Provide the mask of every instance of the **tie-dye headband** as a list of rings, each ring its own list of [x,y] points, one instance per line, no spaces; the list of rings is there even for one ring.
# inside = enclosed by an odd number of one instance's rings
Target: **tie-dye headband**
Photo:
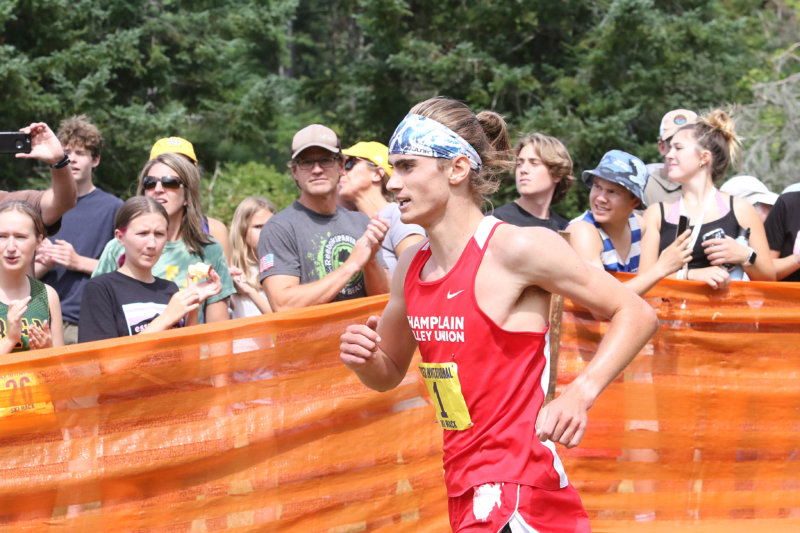
[[[448,159],[453,159],[462,154],[470,160],[470,167],[474,170],[480,170],[483,162],[475,149],[464,139],[446,126],[432,119],[416,114],[408,114],[396,129],[389,143],[389,154],[396,154],[417,155]]]

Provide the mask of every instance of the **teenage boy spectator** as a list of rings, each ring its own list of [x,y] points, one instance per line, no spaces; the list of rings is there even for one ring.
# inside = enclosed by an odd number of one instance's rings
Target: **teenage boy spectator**
[[[655,163],[647,165],[649,177],[644,189],[644,205],[652,205],[661,202],[670,202],[678,200],[681,195],[681,185],[669,180],[664,163]],[[672,138],[679,129],[686,125],[695,123],[698,115],[693,111],[685,109],[676,109],[670,111],[663,116],[659,130],[658,146],[661,156],[665,157],[669,151]]]
[[[202,169],[199,165],[192,143],[189,141],[180,137],[170,137],[160,139],[151,147],[150,160],[156,159],[161,153],[177,153],[182,155],[192,162],[202,174]],[[222,247],[226,260],[230,260],[231,256],[231,249],[228,230],[224,223],[212,217],[203,216],[202,222],[205,233],[215,238]]]
[[[776,201],[765,222],[765,229],[773,262],[776,272],[777,279],[783,281],[800,281],[800,190],[793,190],[781,194]]]
[[[50,165],[51,183],[51,188],[41,191],[32,190],[12,191],[0,191],[0,203],[12,200],[18,200],[25,201],[41,214],[48,236],[58,231],[62,215],[75,205],[77,196],[75,183],[68,168],[70,161],[66,152],[56,136],[45,123],[34,123],[19,130],[24,133],[31,135],[31,151],[27,153],[17,153],[14,157],[22,159],[37,159]]]
[[[57,135],[70,160],[68,168],[76,186],[78,197],[76,206],[63,216],[60,231],[50,240],[45,238],[37,251],[35,269],[37,276],[56,290],[61,301],[65,344],[78,343],[78,328],[80,305],[84,285],[90,278],[106,243],[114,237],[114,218],[123,200],[96,187],[93,181],[93,172],[100,162],[100,157],[103,141],[101,133],[86,115],[77,115],[61,122]]]
[[[642,218],[633,211],[642,206],[643,187],[647,180],[647,173],[644,163],[636,157],[619,150],[612,150],[605,154],[596,169],[583,171],[582,180],[590,189],[590,209],[569,223],[567,230],[571,235],[570,243],[582,259],[590,264],[607,271],[639,273],[639,259],[643,227]],[[687,249],[687,240],[690,234],[688,229],[660,254],[655,267],[624,283],[638,295],[643,295],[661,279],[679,270],[691,258],[691,250]]]
[[[388,277],[378,253],[389,226],[385,220],[345,209],[337,204],[337,185],[344,170],[339,140],[334,131],[322,125],[314,124],[297,131],[292,142],[292,154],[289,167],[300,192],[298,200],[268,220],[262,230],[258,244],[260,280],[274,310],[278,311],[388,292]]]
[[[518,226],[537,226],[546,227],[556,231],[565,229],[568,221],[549,208],[563,200],[569,190],[576,181],[572,174],[573,162],[565,146],[557,138],[538,133],[533,133],[524,137],[515,148],[516,162],[515,169],[516,187],[520,197],[516,200],[495,209],[493,214],[496,218]]]

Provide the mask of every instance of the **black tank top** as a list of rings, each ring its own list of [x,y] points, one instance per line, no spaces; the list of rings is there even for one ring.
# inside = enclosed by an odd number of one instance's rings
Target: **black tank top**
[[[692,258],[688,266],[691,270],[711,266],[702,246],[703,236],[717,229],[722,229],[726,235],[736,238],[739,232],[740,226],[734,212],[733,205],[733,198],[731,195],[730,200],[730,209],[728,213],[719,219],[706,223],[702,224],[699,234],[692,253]],[[663,202],[660,202],[661,222],[659,254],[676,239],[677,225],[666,221]]]

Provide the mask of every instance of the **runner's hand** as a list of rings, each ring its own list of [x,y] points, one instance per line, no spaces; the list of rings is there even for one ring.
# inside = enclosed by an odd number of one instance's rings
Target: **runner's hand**
[[[346,332],[340,337],[340,358],[346,366],[356,368],[364,365],[374,358],[378,348],[378,344],[381,340],[376,330],[378,325],[379,320],[378,316],[373,315],[368,318],[366,324],[354,324],[347,327]]]
[[[540,441],[552,440],[569,448],[577,446],[580,442],[586,430],[588,418],[587,413],[589,406],[579,395],[574,388],[567,387],[562,394],[541,409],[535,423],[536,435]]]

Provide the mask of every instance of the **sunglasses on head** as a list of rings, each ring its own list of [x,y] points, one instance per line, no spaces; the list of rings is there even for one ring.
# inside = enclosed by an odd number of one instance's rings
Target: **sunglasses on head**
[[[150,190],[155,188],[159,181],[164,189],[179,189],[183,183],[179,177],[175,176],[153,177],[155,176],[145,176],[142,181],[142,186],[144,190]]]

